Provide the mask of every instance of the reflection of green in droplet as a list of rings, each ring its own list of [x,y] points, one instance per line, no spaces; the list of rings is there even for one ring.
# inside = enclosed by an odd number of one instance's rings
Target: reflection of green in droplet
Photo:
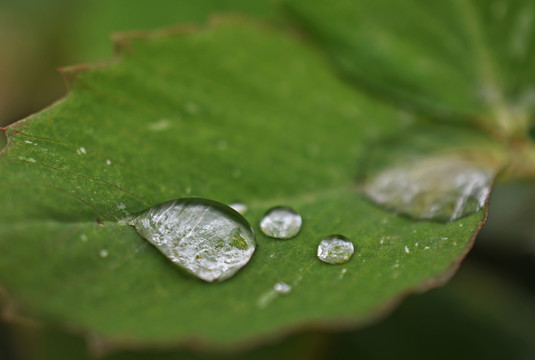
[[[247,242],[242,236],[238,228],[236,228],[231,235],[231,239],[230,244],[231,246],[241,250],[246,250],[248,246]]]
[[[135,227],[138,233],[146,239],[173,262],[177,265],[201,279],[209,282],[226,280],[231,277],[250,260],[256,246],[255,235],[250,225],[240,214],[225,205],[206,199],[187,198],[164,203],[151,208],[132,218],[129,223]]]

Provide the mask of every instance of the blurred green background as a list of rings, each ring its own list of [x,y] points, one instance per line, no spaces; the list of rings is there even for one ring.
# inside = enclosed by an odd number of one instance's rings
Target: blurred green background
[[[474,248],[451,283],[443,288],[409,298],[390,316],[376,325],[361,330],[326,332],[311,329],[238,354],[208,354],[200,350],[176,349],[118,352],[105,355],[104,359],[155,359],[256,358],[319,359],[370,358],[385,359],[409,357],[419,359],[483,358],[490,359],[535,359],[535,205],[535,185],[525,182],[498,186],[492,196],[489,220],[477,240]],[[148,29],[186,22],[203,22],[213,13],[242,13],[284,26],[289,21],[279,0],[154,0],[150,2],[134,0],[0,0],[0,125],[4,126],[27,116],[49,105],[66,94],[64,82],[56,68],[79,63],[100,61],[113,57],[113,47],[109,37],[112,33],[125,30]],[[19,319],[8,319],[0,323],[0,359],[78,359],[91,358],[81,337],[50,326]],[[0,137],[0,147],[6,138]]]

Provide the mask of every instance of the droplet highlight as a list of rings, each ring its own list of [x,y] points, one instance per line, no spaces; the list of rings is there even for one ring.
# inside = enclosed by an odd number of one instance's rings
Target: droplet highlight
[[[278,282],[274,285],[274,289],[277,293],[285,295],[290,293],[292,289],[292,287],[288,284],[284,282]]]
[[[247,212],[248,208],[245,204],[237,202],[235,203],[229,204],[229,208],[230,207],[234,210],[243,215],[244,214]]]
[[[379,173],[364,185],[364,193],[372,200],[388,209],[414,218],[450,222],[479,211],[485,204],[489,196],[494,174],[494,169],[456,158],[440,157],[432,157],[386,169]]]
[[[292,209],[288,207],[277,207],[270,209],[262,219],[260,223],[260,228],[264,234],[270,237],[280,239],[289,239],[296,236],[300,231],[302,224],[302,219],[300,215]]]
[[[186,198],[163,203],[153,207],[132,218],[128,223],[134,226],[138,233],[152,244],[170,260],[184,270],[207,282],[222,281],[231,277],[249,262],[255,250],[256,244],[254,232],[248,222],[237,212],[225,205],[211,200],[196,198]]]
[[[354,253],[354,246],[352,242],[346,237],[342,235],[336,234],[338,235],[331,235],[322,240],[318,246],[317,253],[318,259],[326,263],[331,264],[343,264],[349,261]]]

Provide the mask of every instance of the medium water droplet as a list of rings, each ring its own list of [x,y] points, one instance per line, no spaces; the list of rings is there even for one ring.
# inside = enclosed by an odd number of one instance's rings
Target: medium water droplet
[[[302,221],[302,217],[289,207],[276,207],[271,209],[270,209],[262,219],[260,223],[260,228],[264,234],[270,237],[280,239],[288,239],[297,235],[301,229]]]
[[[256,244],[254,232],[248,222],[237,212],[225,205],[211,200],[196,198],[186,198],[163,203],[147,210],[130,220],[129,224],[134,226],[139,234],[151,243],[174,263],[190,273],[207,282],[222,281],[231,277],[240,269],[247,264],[255,250]]]
[[[330,235],[321,241],[318,246],[317,253],[317,257],[322,261],[326,263],[333,264],[341,264],[345,263],[350,260],[354,252],[354,247],[352,242],[346,237],[342,235]]]
[[[284,282],[278,282],[274,285],[274,289],[277,293],[286,295],[287,294],[291,292],[292,288],[290,285]]]
[[[369,181],[365,186],[364,191],[373,201],[393,211],[419,219],[427,219],[441,221],[452,221],[479,211],[485,204],[490,193],[490,186],[493,180],[494,172],[491,168],[480,166],[471,162],[455,158],[437,157],[424,159],[384,170]]]

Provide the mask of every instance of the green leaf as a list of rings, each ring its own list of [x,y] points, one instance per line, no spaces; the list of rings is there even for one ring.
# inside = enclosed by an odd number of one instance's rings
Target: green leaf
[[[210,26],[177,28],[119,39],[118,45],[124,49],[122,59],[108,65],[66,70],[72,93],[49,109],[7,128],[9,141],[0,158],[0,206],[0,280],[25,312],[104,337],[109,343],[133,346],[198,342],[229,346],[251,340],[263,341],[308,326],[339,327],[366,323],[388,310],[406,294],[442,284],[453,274],[486,217],[486,209],[452,223],[415,221],[388,213],[365,199],[356,187],[356,175],[363,170],[358,159],[366,156],[371,140],[406,130],[406,113],[355,91],[333,74],[318,54],[289,35],[242,21],[226,21]],[[209,284],[183,274],[130,227],[116,220],[164,201],[187,196],[198,196],[226,203],[240,201],[249,207],[245,216],[257,232],[258,247],[250,263],[233,278],[223,283]],[[291,206],[303,216],[304,226],[298,237],[281,242],[261,235],[258,224],[265,211],[276,205]],[[355,243],[356,251],[351,261],[341,266],[328,265],[316,259],[316,249],[322,237],[335,233],[343,234]],[[471,138],[460,128],[461,136],[446,138],[442,148],[460,152],[459,138]],[[281,280],[291,285],[293,290],[284,297],[273,292],[273,285]]]
[[[408,298],[396,312],[379,324],[362,330],[335,333],[321,332],[308,332],[238,355],[195,353],[178,350],[144,352],[128,351],[110,354],[101,358],[106,360],[169,359],[293,359],[300,357],[311,359],[322,359],[327,356],[333,359],[362,358],[387,359],[407,357],[414,359],[472,359],[483,356],[487,359],[531,359],[535,354],[535,345],[531,339],[535,329],[535,312],[531,294],[511,282],[511,278],[502,278],[485,269],[476,267],[468,260],[448,285],[421,295]],[[18,325],[16,329],[16,354],[23,360],[91,359],[84,344],[83,340],[52,328],[34,328]],[[443,349],[437,354],[437,348]]]
[[[535,7],[532,1],[526,0],[503,1],[471,0],[444,1],[439,3],[422,0],[404,1],[342,0],[333,4],[319,1],[290,0],[292,11],[328,52],[345,75],[368,87],[378,94],[402,103],[412,108],[453,120],[473,123],[501,137],[524,137],[535,108],[533,83],[535,79],[535,28],[534,23]]]

